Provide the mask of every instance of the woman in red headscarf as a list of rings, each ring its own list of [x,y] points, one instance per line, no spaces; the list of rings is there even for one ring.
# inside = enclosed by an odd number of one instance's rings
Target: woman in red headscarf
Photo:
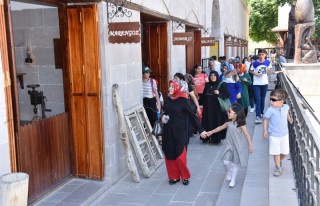
[[[165,159],[167,171],[169,179],[169,184],[174,184],[178,182],[182,179],[182,183],[185,185],[189,184],[190,173],[187,164],[186,154],[187,150],[186,149],[188,142],[189,137],[188,134],[188,117],[190,117],[195,123],[197,129],[203,138],[206,136],[206,133],[202,127],[197,117],[193,111],[188,101],[188,95],[187,91],[183,86],[180,81],[170,81],[169,86],[169,95],[164,100],[164,113],[161,118],[161,119],[164,124],[163,130],[163,134],[162,149],[165,155]]]

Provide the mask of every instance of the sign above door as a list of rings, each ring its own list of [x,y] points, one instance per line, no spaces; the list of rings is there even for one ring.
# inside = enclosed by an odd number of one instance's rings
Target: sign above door
[[[139,43],[140,41],[140,23],[138,22],[119,22],[115,23],[109,23],[108,25],[109,33],[108,31],[109,37],[109,42],[112,43]]]
[[[193,45],[194,40],[194,36],[193,32],[186,32],[182,33],[173,33],[173,37],[172,42],[173,40],[173,45]]]
[[[201,40],[201,46],[214,46],[215,44],[215,38],[213,37],[202,37]]]

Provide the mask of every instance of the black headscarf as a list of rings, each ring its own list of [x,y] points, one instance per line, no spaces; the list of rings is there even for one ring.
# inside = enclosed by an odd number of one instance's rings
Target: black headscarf
[[[220,82],[219,76],[218,72],[215,71],[211,71],[209,75],[209,82],[208,82],[212,90],[213,88],[214,90],[217,89],[218,86]],[[214,83],[210,78],[211,75],[215,75],[216,76],[216,80]]]

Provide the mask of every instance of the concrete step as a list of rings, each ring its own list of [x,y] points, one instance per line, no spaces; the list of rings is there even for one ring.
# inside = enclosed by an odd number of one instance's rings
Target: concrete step
[[[242,167],[244,168],[239,168],[236,181],[236,185],[233,189],[229,187],[229,182],[224,178],[224,179],[221,186],[218,198],[216,204],[216,206],[226,206],[224,205],[233,206],[237,206],[240,204],[243,187],[247,171],[247,167]],[[255,126],[254,122],[255,116],[255,112],[251,113],[249,112],[246,119],[247,123],[247,128],[251,137],[252,138],[253,138]],[[247,142],[244,136],[242,137],[243,145],[243,150],[245,157],[245,159],[248,159],[251,154],[249,155],[248,151]],[[226,172],[224,170],[224,175],[225,177]]]
[[[248,164],[247,168],[246,175],[243,186],[241,197],[240,206],[257,206],[255,205],[264,206],[269,206],[269,163],[268,146],[268,142],[262,137],[263,131],[263,124],[259,124],[255,126],[253,137],[253,141],[254,151],[250,156],[248,160]]]

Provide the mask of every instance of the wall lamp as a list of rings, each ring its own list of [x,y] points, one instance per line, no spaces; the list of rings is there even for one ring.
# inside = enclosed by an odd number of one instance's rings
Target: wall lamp
[[[31,67],[35,62],[34,56],[32,52],[32,48],[30,43],[29,43],[26,50],[26,57],[24,61],[25,64]]]

